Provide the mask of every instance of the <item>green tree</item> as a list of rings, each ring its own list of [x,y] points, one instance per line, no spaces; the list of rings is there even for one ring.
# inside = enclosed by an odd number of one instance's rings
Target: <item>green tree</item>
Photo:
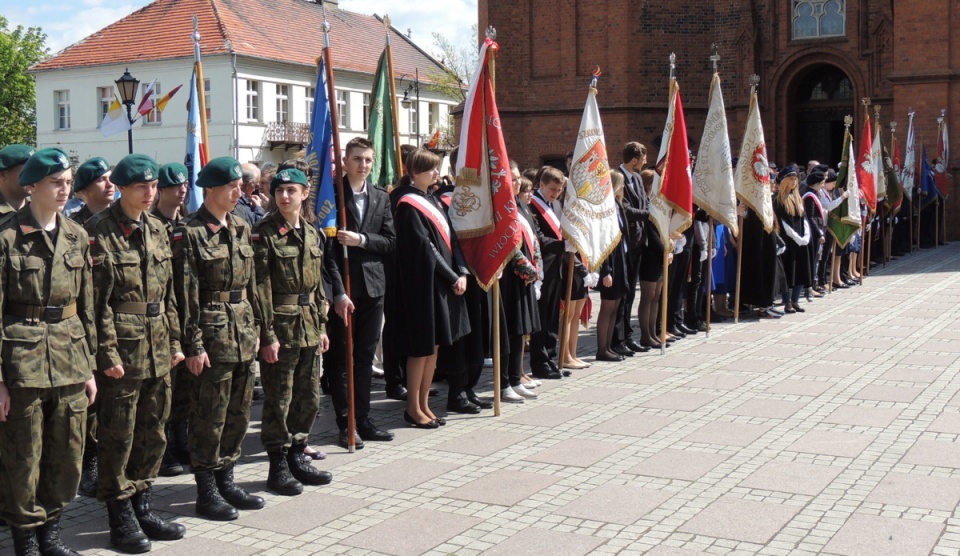
[[[0,15],[0,146],[12,143],[36,144],[36,91],[34,78],[26,73],[27,68],[47,57],[48,51],[45,45],[46,36],[39,27],[25,28],[19,25],[14,29],[9,29],[7,19]]]
[[[441,33],[437,32],[432,33],[435,56],[443,63],[444,69],[432,69],[427,71],[427,76],[432,83],[426,86],[430,89],[462,102],[466,100],[467,87],[470,79],[477,66],[478,58],[477,26],[475,23],[471,28],[472,47],[453,44],[450,40]]]

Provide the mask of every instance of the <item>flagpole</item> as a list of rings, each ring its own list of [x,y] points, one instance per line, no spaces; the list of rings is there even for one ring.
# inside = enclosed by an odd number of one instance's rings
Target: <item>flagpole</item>
[[[661,295],[661,355],[665,355],[667,328],[667,317],[669,280],[668,282],[669,270],[668,255],[672,250],[671,243],[671,239],[668,233],[664,243],[663,264],[663,285]],[[675,84],[676,54],[672,52],[669,57],[669,84],[668,103],[672,103]]]
[[[197,77],[197,99],[199,104],[200,116],[200,128],[202,144],[201,150],[206,149],[209,157],[209,146],[208,127],[206,115],[205,94],[205,84],[203,76],[201,56],[200,41],[201,36],[198,29],[198,18],[195,14],[193,17],[194,31],[193,36],[194,44],[195,66]]]
[[[738,214],[738,220],[737,255],[737,269],[736,278],[735,297],[734,324],[739,323],[740,301],[741,279],[743,235],[744,214]],[[744,210],[750,210],[748,207],[744,206]]]
[[[501,414],[501,365],[500,348],[500,302],[501,298],[500,279],[495,278],[492,285],[492,343],[494,391],[494,416],[498,418]],[[491,88],[495,94],[496,87],[495,56],[496,50],[492,48],[487,50],[488,68],[490,74]],[[485,32],[486,38],[495,41],[497,34],[496,29],[489,25]],[[489,155],[483,157],[484,163],[489,165]],[[486,126],[483,126],[483,136],[486,137]],[[489,150],[484,148],[485,153]],[[486,113],[483,118],[486,119]]]
[[[946,173],[946,162],[943,158],[943,152],[941,147],[941,143],[943,139],[943,129],[945,112],[942,108],[940,117],[937,118],[938,126],[937,142],[939,153],[938,151],[938,156],[944,168],[944,173]],[[940,209],[940,192],[938,187],[935,209],[936,224],[935,225],[935,237],[934,248],[938,247],[940,244],[940,222],[941,218]]]
[[[389,79],[389,85],[392,105],[391,110],[393,125],[393,131],[396,156],[396,172],[397,180],[404,175],[404,162],[401,156],[401,144],[399,133],[396,82],[392,57],[392,49],[390,36],[391,28],[391,21],[388,15],[383,18],[386,31],[386,50]]]
[[[712,255],[714,247],[714,218],[710,215],[708,226],[708,240],[707,259],[708,265],[706,283],[706,297],[707,301],[706,314],[706,338],[709,338],[711,326],[712,293],[713,265],[713,259]]]
[[[921,237],[921,221],[923,204],[921,199],[923,192],[923,152],[924,146],[922,137],[921,135],[920,146],[921,157],[917,157],[919,172],[916,174],[919,180],[918,184],[919,186],[915,194],[918,200],[917,207],[917,219],[916,230],[917,250],[920,251]],[[915,153],[917,152],[915,148]]]
[[[348,452],[353,454],[356,450],[356,430],[353,337],[353,327],[352,316],[348,312],[345,319],[347,387],[348,406],[347,411],[347,436]],[[334,182],[338,205],[345,208],[340,139],[339,134],[339,117],[338,110],[330,109],[335,169]],[[324,5],[322,4],[323,21],[321,25],[324,37],[323,55],[327,80],[328,99],[336,99],[333,67],[329,37],[330,25],[326,18]],[[348,248],[343,245],[343,279],[346,297],[351,298],[351,287]],[[347,210],[339,210],[340,229],[347,230]]]

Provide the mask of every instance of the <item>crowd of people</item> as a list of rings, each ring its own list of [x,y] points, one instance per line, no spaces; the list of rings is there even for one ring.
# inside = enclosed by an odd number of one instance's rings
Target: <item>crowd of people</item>
[[[187,214],[188,168],[132,153],[114,165],[95,157],[74,168],[63,150],[11,144],[0,150],[0,306],[3,312],[0,351],[0,515],[10,527],[17,555],[76,555],[60,539],[60,517],[78,491],[107,505],[111,545],[128,554],[150,551],[151,541],[183,538],[185,526],[162,518],[151,502],[156,477],[192,471],[197,487],[196,512],[210,520],[227,521],[265,504],[233,479],[258,379],[264,392],[260,438],[269,459],[268,490],[291,497],[333,478],[309,463],[325,455],[307,446],[324,391],[330,393],[341,446],[362,449],[365,442],[389,442],[395,437],[369,417],[372,376],[383,375],[388,397],[406,402],[402,418],[411,427],[435,429],[446,424],[429,403],[438,377],[448,384],[446,411],[476,415],[494,404],[476,392],[491,358],[500,359],[500,401],[520,404],[537,399],[541,381],[562,379],[577,370],[668,346],[708,328],[707,306],[713,322],[730,318],[736,309],[765,319],[800,312],[827,287],[844,288],[861,280],[862,236],[837,251],[826,228],[827,213],[848,194],[835,192],[836,171],[812,161],[803,172],[792,164],[774,174],[775,230],[767,232],[756,214],[745,207],[739,239],[697,208],[693,227],[664,239],[648,219],[653,173],[643,144],[628,142],[612,174],[621,238],[596,273],[590,273],[560,232],[559,215],[568,177],[558,168],[511,169],[523,243],[501,271],[499,304],[472,279],[448,215],[454,179],[440,176],[441,159],[427,148],[404,150],[405,175],[389,192],[369,182],[375,151],[367,139],[352,139],[343,150],[343,198],[337,203],[346,223],[328,238],[316,225],[307,164],[301,158],[262,168],[226,157],[210,160],[195,183],[204,193],[201,207]],[[594,361],[582,360],[577,349],[581,323],[589,321],[591,288],[599,293]],[[491,339],[493,315],[500,314],[499,343]],[[667,319],[660,321],[662,288],[667,288]],[[354,407],[355,437],[349,438],[348,407]],[[885,213],[894,236],[903,220]],[[733,307],[736,281],[740,281],[740,307]],[[743,274],[737,277],[737,250],[741,250]],[[352,365],[353,400],[347,372]],[[664,252],[670,269],[664,281]]]

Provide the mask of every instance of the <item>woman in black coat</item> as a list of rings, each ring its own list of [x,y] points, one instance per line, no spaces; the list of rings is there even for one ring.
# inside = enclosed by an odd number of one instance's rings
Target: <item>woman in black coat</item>
[[[597,288],[601,297],[601,304],[597,322],[597,347],[596,360],[601,361],[622,361],[625,357],[612,351],[611,344],[619,308],[628,292],[627,276],[628,272],[627,249],[628,235],[626,218],[622,205],[624,182],[624,174],[614,171],[610,173],[616,198],[616,210],[621,232],[621,239],[601,265],[599,272],[600,280]]]
[[[784,313],[793,313],[806,311],[799,305],[800,295],[804,287],[810,287],[813,282],[813,258],[809,247],[813,233],[798,189],[799,181],[796,167],[788,166],[780,171],[777,177],[779,188],[773,204],[774,212],[779,222],[780,236],[786,245],[785,252],[781,255],[787,286],[783,293]]]

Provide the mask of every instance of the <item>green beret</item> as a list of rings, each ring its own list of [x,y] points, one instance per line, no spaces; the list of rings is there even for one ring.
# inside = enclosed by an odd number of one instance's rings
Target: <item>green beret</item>
[[[234,181],[242,179],[242,172],[240,163],[235,159],[231,157],[220,157],[210,161],[200,170],[196,184],[200,188],[212,188],[222,186]]]
[[[98,179],[109,171],[109,163],[104,159],[100,157],[95,157],[86,161],[78,167],[73,184],[73,191],[78,192],[83,190],[89,185]]]
[[[21,186],[26,186],[35,184],[47,177],[67,170],[71,168],[70,160],[66,152],[58,148],[46,148],[37,151],[30,157],[24,165],[19,175],[19,182]]]
[[[188,182],[188,169],[184,164],[178,163],[169,163],[160,167],[158,188],[162,189],[170,187],[177,187]]]
[[[288,168],[276,174],[271,181],[270,188],[271,195],[273,195],[279,186],[290,183],[294,183],[309,187],[307,179],[303,172],[294,168]]]
[[[34,148],[26,145],[18,144],[11,144],[0,149],[0,172],[23,164],[36,152]]]
[[[149,156],[140,154],[131,154],[126,156],[116,165],[111,176],[111,182],[118,186],[127,186],[136,183],[147,183],[158,179],[159,173],[159,168],[157,163]]]

